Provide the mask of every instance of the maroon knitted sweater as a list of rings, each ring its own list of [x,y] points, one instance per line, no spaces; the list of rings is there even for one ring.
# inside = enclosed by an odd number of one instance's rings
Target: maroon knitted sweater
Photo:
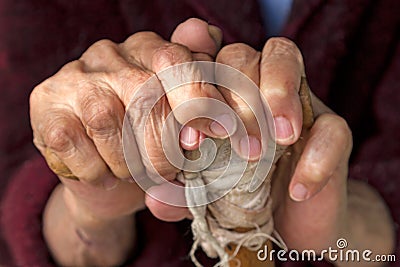
[[[198,17],[222,28],[224,33],[225,43],[244,42],[260,49],[266,39],[258,6],[255,0],[155,0],[151,1],[125,0],[49,0],[0,0],[0,174],[0,266],[54,266],[41,234],[41,216],[49,194],[58,182],[32,144],[32,133],[29,125],[28,102],[29,93],[35,85],[54,73],[65,63],[78,57],[90,44],[104,37],[119,43],[135,31],[152,30],[167,38],[177,24],[192,16]],[[351,160],[350,178],[365,180],[376,188],[385,199],[396,222],[400,222],[400,194],[396,191],[400,186],[400,47],[399,43],[400,15],[400,1],[394,0],[379,1],[375,0],[294,0],[294,7],[283,34],[295,41],[303,52],[309,82],[313,91],[333,109],[347,120],[353,132],[355,145]],[[138,225],[140,234],[140,248],[133,253],[126,266],[192,266],[187,256],[191,240],[188,222],[166,223],[153,218],[147,210],[138,214]],[[305,266],[306,263],[285,263],[284,266]],[[400,258],[400,250],[398,245],[396,258]]]

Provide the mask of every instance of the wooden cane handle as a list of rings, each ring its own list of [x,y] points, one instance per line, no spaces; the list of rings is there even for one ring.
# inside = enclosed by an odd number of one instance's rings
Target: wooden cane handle
[[[303,118],[303,129],[310,129],[312,126],[314,122],[314,114],[312,104],[311,93],[306,77],[302,76],[301,81],[299,92],[299,95],[302,106]]]
[[[235,267],[239,266],[238,263],[240,260],[240,267],[275,267],[274,261],[269,258],[269,256],[265,257],[265,252],[266,254],[265,247],[266,246],[270,252],[273,248],[272,242],[269,240],[267,240],[266,245],[259,249],[263,250],[261,254],[259,252],[259,250],[254,251],[250,250],[245,247],[241,247],[235,257],[235,259],[230,261],[229,264],[230,267]],[[226,251],[230,256],[234,252],[236,248],[236,244],[230,244],[226,247]],[[259,258],[259,254],[264,258]]]

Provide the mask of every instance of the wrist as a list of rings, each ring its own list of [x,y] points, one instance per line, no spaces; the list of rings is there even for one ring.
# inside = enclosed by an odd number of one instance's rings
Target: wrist
[[[91,225],[101,223],[106,223],[110,221],[130,215],[144,208],[144,192],[137,184],[121,181],[112,189],[109,190],[105,189],[101,186],[88,184],[78,181],[73,181],[69,179],[62,179],[65,189],[63,193],[63,197],[66,205],[73,217],[80,221],[80,223],[88,223]]]
[[[100,209],[96,209],[91,203],[80,198],[70,190],[64,186],[62,192],[62,197],[67,211],[70,216],[72,221],[76,226],[85,231],[94,230],[92,231],[100,230],[106,227],[124,216],[108,216]]]
[[[373,259],[377,255],[388,255],[393,253],[395,246],[395,240],[394,225],[388,209],[380,195],[371,187],[365,183],[354,180],[349,180],[348,185],[348,204],[346,222],[339,238],[344,238],[348,244],[343,251],[352,250],[356,250],[360,255],[367,250],[371,251],[369,258]],[[357,266],[384,266],[385,262],[373,261],[368,262],[362,258],[360,262],[350,261],[345,261],[335,262],[336,266],[344,267]]]
[[[55,259],[60,265],[75,266],[104,266],[102,265],[112,266],[120,264],[125,260],[132,251],[135,243],[135,223],[133,215],[110,218],[105,219],[97,216],[83,208],[68,197],[68,191],[62,184],[54,190],[52,195],[47,204],[44,216],[44,225],[43,229],[45,239]]]

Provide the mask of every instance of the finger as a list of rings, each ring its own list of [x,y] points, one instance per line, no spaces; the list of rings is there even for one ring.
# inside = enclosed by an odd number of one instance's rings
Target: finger
[[[118,50],[118,45],[108,40],[101,40],[92,45],[82,56],[79,61],[83,65],[82,70],[75,70],[74,76],[80,75],[84,76],[79,83],[74,84],[77,95],[75,102],[73,104],[74,111],[81,120],[87,134],[92,140],[103,159],[114,174],[120,178],[125,179],[131,176],[124,156],[122,140],[122,129],[124,114],[125,113],[124,102],[127,93],[131,93],[130,90],[139,86],[150,76],[137,66],[130,64],[122,57]]]
[[[79,60],[82,64],[82,68],[85,73],[94,72],[105,72],[116,71],[121,70],[121,66],[126,65],[126,61],[123,56],[119,52],[119,45],[107,39],[103,39],[96,42],[89,47],[81,56]]]
[[[234,142],[234,148],[237,153],[243,157],[249,156],[250,159],[257,159],[261,153],[260,128],[254,113],[253,107],[250,107],[243,99],[244,95],[238,95],[232,91],[222,87],[218,87],[230,107],[234,110],[244,124],[248,135],[238,136],[239,142]],[[259,84],[259,73],[260,53],[249,46],[244,44],[233,44],[224,47],[217,55],[216,62],[228,65],[240,71],[247,76],[258,86]],[[244,94],[253,94],[254,92],[250,90],[247,92],[242,88]]]
[[[129,164],[133,176],[138,175],[139,179],[142,174],[142,166],[139,162],[143,163],[147,174],[153,181],[158,182],[164,179],[170,180],[174,179],[178,170],[175,166],[181,166],[182,163],[178,159],[174,161],[174,166],[169,161],[177,157],[168,158],[166,152],[171,151],[180,151],[178,140],[177,123],[170,114],[171,110],[165,95],[163,97],[163,88],[155,76],[147,81],[135,95],[126,109],[126,119],[124,123],[129,123],[129,125],[124,125],[124,131],[128,127],[132,133],[129,138],[133,140],[127,140],[124,148],[126,153],[135,153],[139,156],[134,156],[129,159],[126,159]],[[135,147],[139,152],[131,151]]]
[[[144,142],[146,147],[146,151],[142,151],[142,155],[147,154],[149,162],[146,161],[146,157],[144,157],[146,166],[149,171],[152,165],[159,175],[168,180],[172,180],[175,179],[176,175],[179,171],[176,167],[182,167],[183,162],[174,157],[170,158],[166,157],[169,150],[173,155],[177,151],[181,156],[181,151],[179,147],[178,138],[179,134],[178,134],[175,120],[167,120],[167,119],[171,112],[171,110],[165,95],[154,107],[145,126],[145,131],[143,136],[138,135],[135,133],[139,142],[144,139]],[[173,160],[175,165],[171,165],[170,160]],[[151,176],[154,173],[150,173]],[[165,136],[163,140],[163,135]]]
[[[113,179],[114,184],[110,184],[108,177],[114,177],[97,151],[95,146],[87,136],[78,118],[72,112],[65,110],[54,110],[42,115],[44,124],[39,127],[43,129],[42,136],[43,142],[51,152],[55,154],[68,168],[74,176],[79,177],[80,181],[101,186],[102,184],[106,189],[113,187],[116,182]]]
[[[200,132],[197,130],[193,128],[188,126],[185,126],[181,129],[180,134],[180,143],[182,148],[188,150],[193,150],[198,148],[199,144]]]
[[[273,115],[276,129],[276,140],[279,145],[291,145],[299,138],[302,126],[302,111],[299,99],[298,91],[300,86],[301,76],[304,76],[304,68],[301,53],[294,43],[285,38],[272,38],[267,41],[262,52],[260,76],[260,88],[270,107]]]
[[[133,177],[138,178],[144,173],[143,164],[146,168],[147,174],[153,177],[161,176],[166,179],[174,179],[177,170],[168,161],[163,151],[161,136],[163,124],[170,111],[164,98],[160,100],[159,83],[155,84],[150,80],[151,76],[133,60],[126,57],[120,47],[109,41],[104,40],[97,43],[82,55],[82,59],[93,73],[91,75],[91,82],[81,90],[78,99],[79,104],[77,110],[88,133],[98,148],[100,153],[118,177],[125,178],[129,176],[129,171],[124,156],[129,156],[130,171]],[[129,115],[132,123],[131,127],[133,131],[130,135],[131,140],[126,140],[128,147],[124,151],[128,154],[124,155],[122,137],[122,127],[125,109]],[[101,57],[105,59],[99,62],[91,58]]]
[[[193,150],[198,149],[202,141],[206,138],[205,134],[193,128],[188,126],[183,126],[179,136],[180,140],[180,144],[183,149],[188,150]]]
[[[78,75],[85,76],[80,80],[97,81],[96,87],[112,90],[118,97],[125,108],[130,104],[132,98],[137,90],[151,77],[152,73],[145,69],[140,64],[140,63],[123,48],[123,44],[118,45],[109,40],[100,40],[87,49],[78,61],[83,67],[73,66],[74,76],[80,78]],[[157,35],[150,33],[148,34],[152,37]],[[140,36],[147,36],[145,33]],[[152,40],[149,36],[149,42]]]
[[[152,187],[148,191],[145,197],[145,203],[154,216],[162,220],[167,221],[179,221],[185,218],[190,217],[190,211],[185,207],[181,207],[169,205],[161,200],[171,203],[186,203],[185,198],[184,191],[183,187],[178,193],[175,189],[172,193],[169,189],[169,185],[164,184]]]
[[[217,27],[209,24],[202,20],[195,18],[191,18],[178,25],[174,31],[171,37],[171,42],[177,43],[185,46],[191,51],[195,53],[203,53],[207,54],[212,57],[215,57],[221,45],[222,41],[222,31]]]
[[[75,176],[72,172],[52,150],[48,147],[44,148],[46,149],[42,149],[44,157],[49,167],[57,176],[62,177],[67,179],[78,180],[79,180],[79,178]]]
[[[30,101],[31,107],[31,121],[35,134],[35,142],[48,162],[49,165],[60,177],[80,179],[83,183],[88,183],[96,185],[101,184],[107,189],[113,188],[118,182],[102,159],[92,141],[86,134],[81,122],[77,116],[73,109],[75,98],[73,92],[68,86],[72,86],[76,89],[79,83],[74,83],[76,80],[80,82],[88,79],[84,75],[82,61],[76,60],[66,65],[55,75],[41,84],[32,92]]]
[[[298,163],[289,186],[289,190],[291,198],[296,201],[303,201],[312,197],[322,189],[341,164],[347,164],[350,154],[352,146],[352,141],[351,132],[347,124],[344,119],[336,115],[330,114],[324,114],[318,117],[310,132],[310,136]],[[344,173],[342,176],[345,177]]]
[[[185,46],[192,52],[194,60],[205,61],[212,61],[221,46],[222,40],[222,32],[218,27],[208,24],[204,21],[196,18],[191,18],[177,26],[171,37],[171,42],[177,43]],[[189,150],[197,149],[199,144],[199,138],[200,132],[192,127],[185,126],[181,131],[180,138],[182,148]]]
[[[212,137],[226,137],[226,131],[221,131],[221,127],[218,127],[213,124],[213,120],[204,118],[204,114],[206,114],[212,109],[215,102],[201,105],[184,105],[178,112],[175,108],[188,101],[199,98],[208,99],[213,99],[225,103],[224,99],[215,87],[208,83],[202,82],[196,82],[177,87],[176,90],[174,85],[183,79],[193,81],[202,81],[204,78],[200,70],[194,66],[182,70],[186,76],[182,78],[182,72],[163,73],[166,75],[160,77],[160,72],[171,66],[192,61],[193,57],[190,51],[187,47],[177,44],[168,42],[153,33],[138,33],[131,37],[122,45],[123,49],[135,59],[135,62],[141,62],[145,68],[156,73],[167,93],[168,101],[174,113],[175,117],[182,125],[189,121],[188,126],[195,128]],[[234,132],[236,125],[235,117],[231,114],[216,114],[217,120],[226,127],[229,133]],[[168,76],[170,73],[174,77]]]
[[[120,178],[127,178],[131,176],[125,162],[122,143],[122,127],[124,115],[124,109],[123,105],[114,91],[103,83],[103,87],[90,82],[79,89],[76,107],[76,112],[80,118],[87,135],[93,142],[98,152],[111,170],[113,174]]]

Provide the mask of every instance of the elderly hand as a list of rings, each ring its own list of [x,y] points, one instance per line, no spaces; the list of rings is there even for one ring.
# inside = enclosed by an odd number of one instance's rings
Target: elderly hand
[[[191,19],[177,27],[169,42],[150,32],[135,34],[119,45],[108,41],[100,41],[88,49],[80,59],[66,65],[55,75],[36,87],[31,96],[31,118],[35,144],[43,154],[64,164],[79,181],[71,180],[59,175],[64,185],[56,190],[49,202],[45,216],[45,237],[56,257],[62,263],[69,265],[78,265],[106,263],[115,264],[123,260],[135,236],[120,229],[132,229],[132,216],[127,216],[147,205],[157,218],[169,221],[179,220],[189,215],[187,209],[169,206],[148,196],[134,183],[129,183],[130,175],[123,156],[121,135],[124,112],[132,97],[140,86],[153,74],[169,66],[194,60],[212,60],[218,51],[221,40],[221,34],[218,29],[196,19]],[[366,201],[352,205],[352,196],[347,194],[347,172],[352,143],[351,133],[345,121],[333,113],[313,95],[313,102],[316,119],[307,137],[298,143],[302,127],[302,112],[298,93],[301,77],[305,75],[302,57],[297,47],[289,40],[282,38],[273,38],[268,41],[261,53],[243,44],[235,44],[224,47],[218,54],[216,61],[229,65],[245,73],[258,85],[269,104],[275,121],[277,144],[293,146],[294,155],[281,158],[273,178],[273,195],[276,227],[290,248],[321,250],[333,245],[337,238],[343,236],[359,244],[362,234],[353,235],[352,222],[358,222],[364,226],[372,220],[365,221]],[[199,97],[209,97],[225,102],[233,108],[242,120],[250,136],[242,137],[249,141],[247,147],[234,146],[235,151],[257,159],[261,151],[260,132],[248,107],[238,98],[226,90],[205,84],[201,89],[196,85],[185,86],[169,93],[156,105],[149,122],[149,135],[134,135],[137,139],[146,141],[149,159],[157,171],[168,180],[173,180],[179,170],[172,166],[164,156],[161,139],[161,127],[170,111],[188,99]],[[227,136],[224,130],[220,125],[207,119],[195,119],[183,128],[180,134],[181,146],[186,149],[196,149],[204,136],[219,137]],[[352,183],[355,194],[375,203],[374,213],[368,218],[374,218],[374,214],[384,214],[383,219],[376,228],[383,238],[377,240],[383,250],[389,246],[384,240],[391,240],[390,220],[384,205],[378,196],[367,186]],[[92,249],[83,259],[66,253],[66,248],[78,245],[85,247],[88,241],[104,245],[100,248]],[[140,101],[136,115],[140,117]]]
[[[55,190],[46,209],[44,230],[47,241],[55,257],[60,263],[68,265],[105,264],[115,265],[124,258],[128,248],[132,246],[134,239],[131,214],[147,205],[155,214],[165,220],[179,220],[186,216],[186,208],[174,208],[171,213],[167,206],[145,195],[138,185],[129,181],[131,177],[123,155],[122,140],[122,127],[125,110],[135,92],[153,74],[173,65],[194,60],[211,60],[216,54],[222,38],[219,29],[197,19],[191,19],[177,27],[170,43],[153,32],[142,32],[134,34],[120,45],[107,40],[100,41],[91,46],[79,59],[67,64],[57,73],[36,87],[30,96],[31,122],[34,134],[34,143],[51,165],[60,164],[73,174],[62,172],[57,173],[63,185]],[[223,100],[221,94],[211,85],[200,86],[195,84],[182,87],[166,95],[155,107],[146,125],[149,134],[134,136],[150,145],[147,150],[148,156],[155,169],[166,179],[173,180],[179,170],[169,164],[162,151],[161,140],[162,125],[171,110],[185,100],[196,97],[208,97]],[[190,122],[190,126],[209,135],[218,137],[220,132],[213,132],[212,120],[207,119],[198,119]],[[140,118],[141,105],[145,105],[149,94],[139,95],[141,101],[135,102],[137,113],[133,116]],[[86,256],[81,256],[75,247],[83,246],[83,251],[90,242],[92,245]],[[138,124],[132,126],[139,128],[141,119]],[[197,34],[186,34],[193,31]],[[97,247],[92,244],[103,244]]]
[[[272,196],[274,207],[275,226],[290,249],[304,250],[311,249],[320,252],[330,246],[335,249],[338,238],[346,238],[349,243],[349,248],[358,249],[369,249],[376,253],[390,253],[393,246],[393,231],[391,219],[385,204],[376,192],[366,185],[359,182],[347,181],[349,157],[352,149],[352,137],[351,132],[345,120],[334,113],[312,94],[312,101],[315,119],[313,126],[300,138],[303,122],[299,91],[301,79],[305,74],[304,65],[301,53],[295,44],[286,38],[271,38],[265,45],[261,53],[244,44],[232,44],[221,49],[215,61],[229,65],[243,72],[259,86],[262,94],[269,103],[276,127],[276,143],[282,145],[293,145],[290,153],[285,153],[278,162],[272,180]],[[220,89],[222,94],[228,103],[239,115],[244,123],[249,134],[251,156],[256,158],[260,153],[260,131],[249,107],[238,97],[226,90]],[[355,264],[345,262],[337,265]]]
[[[276,206],[276,224],[283,236],[285,241],[292,247],[299,248],[305,244],[303,240],[308,240],[307,245],[313,247],[322,247],[335,239],[337,233],[332,233],[342,221],[346,207],[346,185],[348,161],[352,146],[351,133],[345,121],[333,113],[313,96],[313,107],[316,119],[305,142],[304,150],[294,151],[301,155],[299,160],[297,155],[283,155],[279,162],[273,178],[274,187],[281,185],[281,190],[274,190],[273,200]],[[293,145],[299,139],[302,128],[302,108],[298,92],[300,87],[301,77],[305,75],[301,53],[294,43],[284,38],[272,38],[265,45],[261,54],[246,45],[236,44],[224,47],[217,56],[217,61],[230,65],[248,75],[260,88],[263,95],[268,102],[275,122],[276,132],[276,142],[281,145]],[[249,133],[253,135],[255,140],[259,140],[259,130],[248,108],[237,99],[230,97],[225,97],[234,108],[239,111]],[[316,241],[312,245],[316,231],[324,242]],[[312,224],[313,233],[306,233]],[[236,55],[234,60],[232,55]]]

